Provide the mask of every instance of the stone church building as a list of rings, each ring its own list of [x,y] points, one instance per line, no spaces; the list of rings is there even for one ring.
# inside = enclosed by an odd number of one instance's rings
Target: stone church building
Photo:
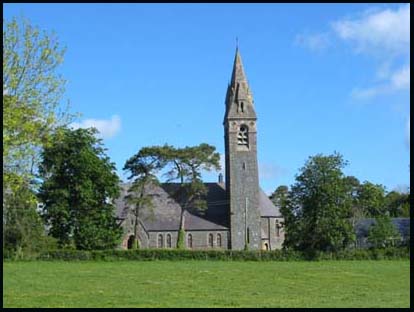
[[[278,209],[268,198],[259,185],[259,179],[257,157],[257,119],[252,94],[247,81],[240,54],[237,48],[234,62],[231,81],[228,87],[225,101],[224,132],[225,156],[225,183],[221,174],[217,183],[204,183],[208,190],[207,197],[207,210],[201,213],[185,211],[184,216],[185,245],[187,249],[226,249],[243,250],[247,244],[248,250],[269,250],[280,249],[284,240],[283,219]],[[164,183],[158,186],[152,186],[148,191],[153,193],[153,209],[143,209],[140,213],[138,224],[138,239],[142,248],[176,248],[180,221],[181,207],[171,196],[179,185],[175,183]],[[126,183],[122,185],[121,195],[115,202],[117,210],[117,216],[121,221],[124,232],[122,248],[130,248],[134,239],[135,217],[124,200],[130,185]]]

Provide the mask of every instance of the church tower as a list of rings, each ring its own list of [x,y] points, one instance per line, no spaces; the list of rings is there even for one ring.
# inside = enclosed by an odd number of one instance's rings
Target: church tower
[[[256,127],[257,119],[253,104],[253,98],[244,71],[240,54],[237,47],[232,74],[230,85],[229,83],[226,96],[226,110],[224,119],[225,155],[226,190],[230,206],[229,216],[230,220],[230,249],[240,250],[245,248],[252,249],[261,249],[261,236],[259,202],[259,193]]]

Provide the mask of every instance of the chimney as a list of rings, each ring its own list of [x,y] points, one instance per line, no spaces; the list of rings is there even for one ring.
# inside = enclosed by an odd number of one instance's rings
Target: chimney
[[[219,173],[218,178],[218,182],[219,184],[223,184],[224,183],[223,180],[223,174],[221,173]]]

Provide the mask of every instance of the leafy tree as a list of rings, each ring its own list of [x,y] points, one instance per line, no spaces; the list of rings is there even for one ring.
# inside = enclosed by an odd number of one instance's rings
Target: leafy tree
[[[382,248],[392,246],[397,242],[401,241],[401,237],[397,229],[396,229],[389,216],[382,216],[377,218],[375,223],[370,227],[368,234],[368,240],[374,247],[378,248]]]
[[[59,111],[59,103],[64,91],[65,80],[57,73],[58,66],[62,63],[65,49],[61,48],[55,35],[42,32],[36,27],[32,26],[27,20],[20,21],[15,18],[10,21],[3,20],[3,171],[4,185],[13,191],[14,187],[18,188],[21,183],[32,178],[35,170],[41,148],[58,126],[69,123],[73,116],[64,111]]]
[[[341,169],[348,163],[343,160],[342,155],[336,153],[332,155],[324,156],[320,154],[309,158],[304,167],[301,168],[300,174],[296,176],[296,182],[291,188],[286,207],[282,212],[285,218],[285,223],[287,239],[284,246],[308,251],[325,250],[338,250],[347,246],[355,239],[352,227],[349,218],[351,211],[351,197]]]
[[[138,227],[140,212],[143,208],[151,209],[153,208],[153,204],[152,200],[154,195],[147,191],[150,186],[159,184],[156,174],[165,166],[165,164],[159,154],[159,147],[146,147],[141,149],[138,153],[126,161],[123,170],[126,170],[130,172],[128,179],[134,179],[126,197],[126,201],[133,206],[132,212],[135,218],[134,223],[134,228],[135,248],[139,248],[139,236]]]
[[[169,180],[180,180],[180,186],[173,195],[174,199],[179,202],[182,209],[180,219],[180,234],[178,237],[177,248],[183,248],[184,244],[183,240],[184,220],[183,216],[186,210],[193,209],[203,212],[208,207],[204,197],[207,193],[207,189],[201,179],[201,170],[220,170],[220,154],[215,151],[215,147],[204,143],[197,146],[181,148],[177,149],[167,145],[163,146],[163,157],[167,164],[170,164],[170,169],[168,173]]]
[[[288,186],[284,185],[281,185],[276,188],[276,189],[270,196],[271,201],[277,206],[280,207],[282,207],[286,205],[288,194],[289,193]]]
[[[35,195],[28,185],[21,185],[17,191],[18,192],[7,192],[5,195],[3,214],[7,214],[3,216],[3,249],[7,252],[11,252],[15,254],[31,254],[48,247],[53,247],[53,241],[47,238],[44,226],[40,216],[37,210],[37,203],[32,199]],[[8,208],[12,206],[12,210]]]
[[[23,210],[28,212],[28,201],[31,207],[36,207],[36,185],[31,183],[36,174],[42,146],[48,143],[51,135],[59,125],[68,124],[73,116],[65,110],[59,110],[59,103],[64,90],[64,81],[57,71],[58,67],[62,63],[65,49],[62,49],[55,35],[42,32],[36,27],[32,26],[29,21],[14,18],[10,20],[3,19],[3,225],[3,236],[10,237],[10,233],[18,231],[20,239],[15,241],[15,247],[35,248],[35,246],[30,247],[37,239],[26,235],[32,235],[32,228],[23,228],[37,223],[36,210],[31,208],[29,213],[22,213],[22,207],[27,207]]]
[[[385,199],[385,190],[384,186],[366,181],[360,185],[357,191],[357,204],[359,208],[363,211],[366,216],[373,217],[377,217],[382,215],[386,212]]]
[[[87,250],[112,248],[117,244],[122,232],[116,221],[114,214],[114,207],[111,200],[119,196],[119,179],[115,173],[115,166],[106,155],[101,140],[94,137],[98,130],[93,129],[80,129],[74,130],[64,129],[53,137],[52,145],[46,147],[42,153],[43,159],[40,169],[44,182],[40,189],[39,196],[44,204],[44,219],[49,227],[49,234],[57,239],[60,246],[70,245],[72,241],[78,249],[83,249]]]
[[[410,194],[406,194],[400,193],[396,191],[390,191],[385,197],[385,205],[391,217],[409,217],[410,198]]]
[[[208,191],[201,179],[201,171],[205,170],[209,171],[213,169],[220,170],[220,158],[219,153],[215,152],[215,147],[204,143],[197,146],[180,148],[176,148],[167,144],[163,146],[154,146],[146,149],[146,155],[155,158],[160,166],[157,169],[166,167],[167,172],[165,173],[168,182],[174,181],[178,180],[180,185],[172,196],[180,205],[181,209],[180,220],[180,230],[177,242],[177,248],[183,248],[184,244],[183,240],[184,236],[184,211],[194,209],[203,212],[207,207],[204,197]]]

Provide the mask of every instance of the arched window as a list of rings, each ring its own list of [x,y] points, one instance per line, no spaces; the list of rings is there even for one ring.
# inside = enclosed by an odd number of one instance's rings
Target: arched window
[[[208,236],[208,245],[209,247],[213,247],[213,234],[210,233]]]
[[[158,236],[158,248],[163,248],[163,236],[164,235],[160,234]]]
[[[192,248],[193,247],[192,244],[192,234],[188,234],[187,239],[187,246],[188,248]]]
[[[279,220],[276,220],[276,237],[279,237],[280,235],[280,231],[281,225],[279,224]]]
[[[217,247],[221,247],[222,245],[221,234],[218,233],[217,236],[217,244],[216,242],[217,246]]]
[[[247,126],[243,125],[241,125],[238,134],[238,145],[247,146],[248,146],[248,130]]]
[[[244,112],[244,102],[241,102],[240,107],[241,105],[241,112]]]
[[[127,242],[127,247],[128,249],[132,249],[134,246],[135,237],[134,235],[130,235]]]
[[[167,234],[166,241],[167,248],[171,248],[171,235],[169,234]]]
[[[248,226],[247,229],[247,243],[250,243],[250,230]]]

